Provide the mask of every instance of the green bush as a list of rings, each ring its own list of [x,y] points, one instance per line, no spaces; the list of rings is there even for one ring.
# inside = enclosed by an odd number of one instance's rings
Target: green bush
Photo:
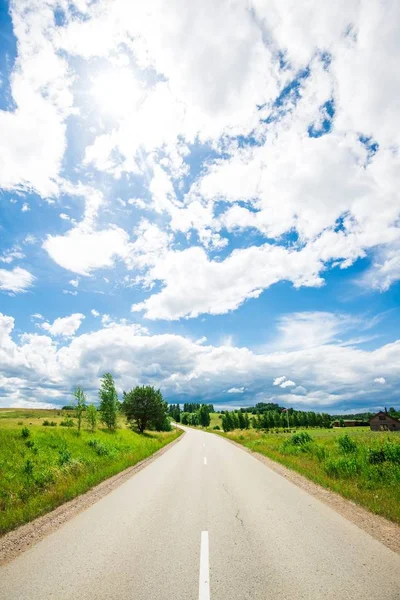
[[[391,462],[395,464],[400,465],[400,444],[392,441],[387,441],[384,445],[384,451],[386,459]]]
[[[383,448],[368,448],[367,457],[368,462],[371,464],[379,464],[383,463],[386,459],[385,454],[385,452]]]
[[[220,430],[220,426],[218,425],[217,425],[212,428],[215,430]]]
[[[27,427],[23,427],[21,431],[21,436],[24,438],[28,438],[30,436],[30,432],[28,428]]]
[[[328,458],[324,465],[324,469],[327,474],[331,477],[336,478],[348,478],[356,476],[361,470],[361,466],[355,457],[342,457],[338,458]]]
[[[60,426],[65,427],[74,427],[74,422],[72,418],[66,418],[60,422]]]
[[[102,456],[108,455],[110,452],[108,447],[104,444],[96,439],[88,441],[88,445],[92,448],[93,448],[97,455]]]
[[[42,424],[44,426],[53,426],[51,427],[57,426],[57,422],[52,421],[44,420]]]
[[[317,458],[320,462],[324,461],[327,457],[329,453],[328,452],[326,448],[317,444],[315,444],[314,448],[314,452]]]
[[[27,459],[23,467],[23,473],[28,476],[31,476],[33,473],[34,466],[33,462],[29,459]]]
[[[286,441],[292,445],[297,446],[301,446],[309,443],[313,441],[311,436],[306,432],[300,432],[292,435],[292,436]]]
[[[351,454],[356,452],[357,450],[357,445],[353,439],[346,433],[346,434],[341,435],[337,440],[338,445],[339,447],[339,451],[343,454]]]
[[[65,446],[59,450],[59,456],[58,463],[61,467],[65,465],[71,460],[72,456],[72,455],[67,446]]]

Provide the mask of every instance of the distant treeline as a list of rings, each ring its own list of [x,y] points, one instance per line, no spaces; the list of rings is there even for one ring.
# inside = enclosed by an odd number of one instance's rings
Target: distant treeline
[[[256,413],[251,413],[253,416],[249,419],[249,414],[244,408],[237,411],[225,411],[222,418],[222,424],[224,431],[230,431],[236,429],[247,429],[251,426],[256,429],[292,428],[301,427],[305,428],[312,427],[317,427],[330,428],[332,425],[332,420],[330,415],[326,413],[318,413],[311,411],[296,411],[292,409],[285,410],[281,409],[275,410],[271,409]]]
[[[189,425],[207,427],[210,425],[210,413],[215,412],[212,404],[184,403],[182,412],[179,404],[170,404],[168,408],[169,416],[176,422],[185,425]]]
[[[244,407],[227,410],[214,411],[213,404],[183,403],[183,411],[178,403],[169,405],[168,414],[177,422],[188,425],[208,427],[210,423],[209,413],[216,412],[221,414],[221,424],[225,432],[237,429],[248,429],[252,427],[256,429],[294,428],[299,427],[304,428],[315,427],[330,428],[335,420],[344,426],[344,420],[355,420],[367,425],[369,420],[375,413],[366,412],[347,415],[334,415],[310,411],[298,411],[291,408],[285,408],[276,403],[269,403],[261,402],[252,407]],[[393,416],[400,418],[400,412],[391,407],[388,412]]]

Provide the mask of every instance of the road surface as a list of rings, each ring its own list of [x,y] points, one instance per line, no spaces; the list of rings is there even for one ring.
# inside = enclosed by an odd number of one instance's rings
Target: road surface
[[[340,600],[400,600],[400,557],[325,505],[276,473],[246,452],[215,435],[188,429],[184,437],[164,454],[115,490],[0,570],[0,596],[1,600],[243,600]]]

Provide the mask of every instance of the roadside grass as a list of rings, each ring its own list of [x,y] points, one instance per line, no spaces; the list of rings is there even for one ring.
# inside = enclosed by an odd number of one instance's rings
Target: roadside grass
[[[57,415],[57,411],[47,411],[29,410],[9,411],[9,418],[3,417],[5,410],[0,410],[0,535],[49,511],[82,493],[104,480],[137,463],[155,452],[181,435],[182,430],[167,432],[150,432],[140,435],[132,431],[122,423],[114,434],[104,429],[100,429],[93,433],[83,429],[79,435],[76,428],[60,427],[59,423],[65,418],[66,412],[62,415]],[[44,418],[58,423],[58,426],[41,426]]]
[[[209,429],[213,429],[213,427],[218,426],[222,429],[222,415],[221,415],[217,413],[210,413],[210,424]]]
[[[375,513],[400,524],[400,435],[394,432],[372,432],[367,428],[352,428],[299,430],[295,433],[275,433],[253,430],[237,430],[227,433],[219,433],[225,437],[231,439],[292,469],[324,487],[334,491]]]

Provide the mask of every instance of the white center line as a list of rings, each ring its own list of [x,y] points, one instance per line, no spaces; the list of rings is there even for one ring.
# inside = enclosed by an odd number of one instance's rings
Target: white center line
[[[209,569],[209,542],[208,531],[202,531],[201,534],[200,562],[199,585],[199,600],[210,600],[210,592]]]
[[[204,465],[207,465],[207,459],[208,458],[204,457]]]

